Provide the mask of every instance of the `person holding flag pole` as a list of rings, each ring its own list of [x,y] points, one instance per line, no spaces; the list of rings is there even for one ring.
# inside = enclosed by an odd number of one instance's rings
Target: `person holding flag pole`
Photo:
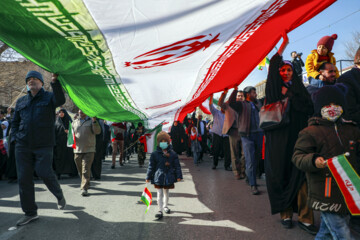
[[[360,182],[359,177],[354,169],[359,162],[360,151],[359,147],[360,141],[360,131],[352,121],[346,121],[342,117],[347,111],[346,101],[344,96],[347,88],[341,84],[337,84],[332,86],[324,86],[313,95],[315,116],[309,119],[309,126],[301,131],[295,146],[292,160],[296,167],[306,172],[306,176],[308,185],[308,206],[315,210],[321,211],[321,219],[320,228],[315,239],[353,239],[347,221],[347,217],[349,213],[353,215],[360,215]],[[304,229],[303,226],[299,224],[300,227]]]
[[[163,211],[168,214],[170,213],[170,209],[168,208],[169,194],[169,189],[174,189],[174,183],[182,180],[183,178],[180,164],[178,156],[172,149],[172,147],[170,144],[170,135],[163,131],[162,131],[157,134],[156,139],[158,144],[157,145],[156,151],[152,152],[149,165],[147,170],[146,179],[146,183],[152,182],[157,190],[157,199],[159,211],[155,216],[155,218],[160,219],[163,217]]]

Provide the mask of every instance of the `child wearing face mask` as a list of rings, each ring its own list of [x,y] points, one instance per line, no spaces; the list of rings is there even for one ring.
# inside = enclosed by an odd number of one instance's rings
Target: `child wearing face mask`
[[[337,34],[334,34],[330,36],[325,36],[321,38],[317,44],[317,49],[311,51],[306,60],[305,67],[307,72],[307,76],[310,84],[318,87],[322,87],[324,78],[318,70],[322,63],[326,62],[330,62],[335,66],[336,70],[336,78],[340,77],[339,76],[339,72],[336,66],[336,60],[333,53],[331,52],[334,42],[337,38]]]
[[[182,180],[182,174],[181,167],[179,161],[178,155],[172,150],[170,143],[170,135],[163,131],[160,131],[157,136],[157,141],[158,145],[156,150],[151,154],[150,161],[147,172],[146,182],[149,184],[150,180],[157,190],[157,201],[159,210],[155,217],[155,218],[160,219],[163,217],[163,211],[168,214],[170,213],[170,209],[168,208],[169,194],[169,189],[174,189],[174,183]]]
[[[359,147],[360,143],[360,131],[354,123],[343,119],[343,115],[347,112],[345,94],[347,90],[345,86],[341,84],[337,84],[332,86],[324,86],[313,95],[315,116],[309,119],[307,128],[303,129],[300,133],[294,149],[294,153],[292,159],[293,163],[301,170],[305,171],[308,185],[308,206],[321,212],[321,219],[320,228],[315,239],[332,239],[332,236],[337,239],[352,239],[347,222],[348,210],[342,194],[336,182],[327,166],[327,159],[349,152],[351,154],[347,158],[350,164],[356,169],[356,164],[360,163],[360,151]]]

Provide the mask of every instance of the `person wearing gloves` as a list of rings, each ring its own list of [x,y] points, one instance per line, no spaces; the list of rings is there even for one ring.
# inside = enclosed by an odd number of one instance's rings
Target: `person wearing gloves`
[[[169,196],[169,189],[174,189],[174,183],[183,180],[181,168],[178,156],[172,149],[172,147],[170,144],[170,135],[163,131],[160,131],[157,136],[157,141],[158,145],[156,150],[151,154],[150,161],[147,171],[146,183],[152,182],[157,190],[157,199],[159,212],[155,216],[155,218],[160,219],[163,217],[163,211],[168,214],[170,213],[170,209],[168,208]]]

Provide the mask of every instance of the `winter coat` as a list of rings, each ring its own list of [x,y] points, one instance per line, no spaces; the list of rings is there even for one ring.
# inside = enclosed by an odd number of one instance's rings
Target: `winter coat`
[[[313,77],[314,79],[318,79],[317,78],[320,74],[318,70],[321,65],[324,62],[318,62],[319,55],[317,52],[317,50],[312,50],[311,52],[308,56],[305,63],[305,67],[307,72],[307,77]],[[339,76],[339,72],[336,66],[336,60],[334,56],[334,53],[330,52],[329,51],[328,55],[330,59],[329,62],[333,64],[335,66],[336,72],[336,78],[340,77]]]
[[[348,88],[348,91],[346,95],[347,105],[346,119],[348,119],[356,122],[359,127],[360,125],[360,68],[352,68],[351,70],[341,75],[337,80],[337,82],[345,84]]]
[[[14,116],[11,124],[12,128],[11,137],[11,142],[16,141],[17,146],[30,147],[30,148],[49,147],[53,147],[55,144],[55,109],[59,106],[65,103],[65,97],[60,84],[57,80],[55,83],[51,83],[54,92],[45,91],[43,88],[33,97],[29,91],[27,95],[18,99],[16,104]]]
[[[347,208],[345,202],[338,186],[330,171],[327,167],[320,169],[315,166],[315,158],[322,156],[325,160],[347,152],[351,153],[348,159],[355,169],[360,160],[358,155],[360,152],[359,146],[360,140],[360,131],[353,122],[346,122],[340,119],[335,123],[318,117],[314,117],[308,120],[309,126],[301,131],[295,146],[292,161],[298,168],[306,172],[308,188],[308,205],[315,210],[337,213],[338,214],[347,214]],[[331,178],[331,187],[330,196],[325,196],[326,179]],[[335,124],[337,125],[339,137],[338,139],[335,128]]]
[[[180,154],[181,153],[184,151],[184,145],[185,133],[186,135],[185,130],[182,124],[180,123],[179,122],[177,126],[173,125],[171,128],[170,134],[172,142],[173,147],[176,153]]]
[[[180,163],[177,154],[172,150],[170,145],[168,148],[169,157],[164,156],[163,150],[159,147],[151,154],[149,166],[148,167],[146,180],[151,180],[151,183],[160,186],[169,186],[174,184],[178,179],[182,179],[182,173]],[[167,166],[166,165],[166,163],[170,164]]]
[[[72,127],[75,135],[76,144],[76,148],[73,153],[87,153],[96,152],[96,135],[101,133],[101,128],[98,122],[99,121],[93,122],[91,118],[87,117],[86,117],[84,122],[82,124],[80,120],[81,119],[78,119],[74,120]]]

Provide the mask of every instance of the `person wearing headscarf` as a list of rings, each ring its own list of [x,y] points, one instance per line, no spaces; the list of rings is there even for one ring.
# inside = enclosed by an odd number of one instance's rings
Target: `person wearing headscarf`
[[[313,224],[314,222],[313,212],[307,205],[307,189],[306,180],[304,172],[296,168],[291,161],[295,144],[298,137],[298,133],[307,126],[308,117],[313,114],[313,104],[310,96],[298,75],[294,73],[292,64],[288,61],[284,61],[281,55],[288,42],[287,36],[285,34],[284,41],[277,54],[273,56],[270,62],[269,71],[265,89],[266,97],[266,104],[274,103],[287,97],[290,105],[289,114],[289,124],[272,130],[265,130],[265,168],[267,189],[271,207],[271,213],[274,214],[280,213],[281,218],[281,222],[284,228],[292,228],[292,212],[298,212],[298,221],[301,228],[316,235],[316,229]]]
[[[184,150],[185,128],[184,130],[183,124],[179,123],[178,121],[174,121],[174,122],[171,128],[170,134],[174,151],[179,155],[181,155]]]
[[[77,171],[76,166],[74,160],[74,155],[72,147],[67,147],[68,131],[70,122],[72,122],[72,120],[68,113],[65,109],[61,109],[56,120],[55,125],[55,131],[56,145],[54,148],[54,161],[53,163],[54,169],[59,179],[61,176],[61,174],[68,174],[71,176],[77,176]]]

